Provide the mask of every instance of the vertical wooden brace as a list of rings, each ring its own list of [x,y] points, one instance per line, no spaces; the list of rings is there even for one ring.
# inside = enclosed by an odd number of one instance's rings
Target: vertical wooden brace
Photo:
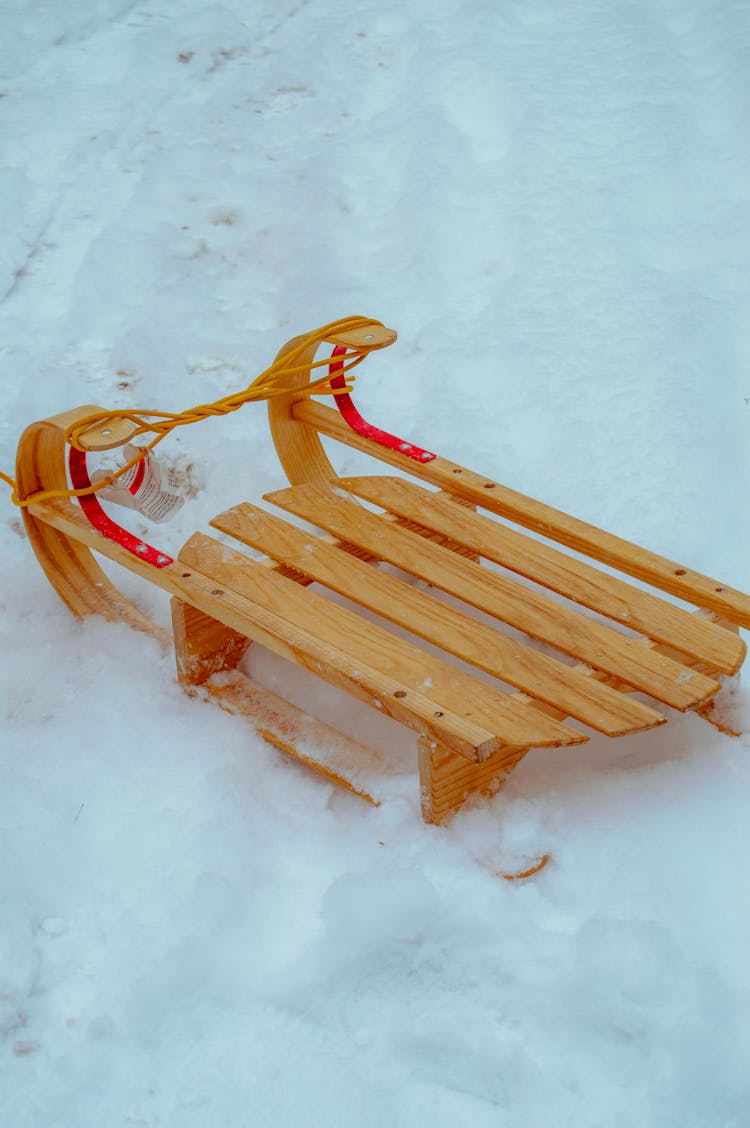
[[[426,737],[418,737],[418,754],[422,815],[425,822],[439,825],[460,808],[467,798],[473,795],[487,795],[495,793],[500,787],[505,778],[529,749],[505,747],[499,749],[481,763],[473,763],[437,742]]]
[[[249,639],[174,596],[171,601],[172,620],[178,679],[182,685],[202,685],[213,675],[219,672],[235,669],[250,645]]]

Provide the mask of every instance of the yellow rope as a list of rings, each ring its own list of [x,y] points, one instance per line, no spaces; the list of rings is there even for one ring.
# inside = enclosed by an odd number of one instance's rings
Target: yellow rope
[[[19,498],[16,481],[0,470],[0,478],[12,488],[12,503],[22,508],[34,503],[52,499],[78,497],[94,493],[124,474],[140,460],[143,449],[152,449],[177,427],[193,424],[208,418],[230,414],[250,402],[264,401],[293,393],[299,396],[341,394],[352,389],[350,373],[368,354],[356,352],[356,347],[349,346],[351,351],[341,357],[338,374],[347,377],[345,386],[334,390],[330,385],[328,373],[297,388],[288,382],[292,376],[330,365],[328,358],[301,364],[298,360],[312,344],[318,344],[334,336],[379,323],[365,317],[353,316],[326,325],[308,334],[282,358],[275,361],[244,389],[212,402],[174,413],[143,410],[122,411],[118,410],[96,412],[76,421],[65,430],[65,442],[79,450],[87,450],[81,443],[81,436],[92,427],[126,419],[135,425],[135,430],[129,434],[127,442],[134,443],[140,435],[151,434],[155,437],[140,448],[139,454],[107,478],[87,488],[75,490],[62,489],[39,492],[25,499]]]

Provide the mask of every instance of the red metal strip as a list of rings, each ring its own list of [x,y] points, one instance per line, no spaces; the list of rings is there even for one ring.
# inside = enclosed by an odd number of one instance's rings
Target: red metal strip
[[[93,527],[104,536],[118,544],[142,560],[160,569],[173,562],[173,558],[148,544],[116,523],[106,514],[94,493],[82,496],[77,499],[85,515]],[[69,453],[69,469],[72,484],[75,490],[88,488],[91,484],[87,466],[85,453],[70,446]]]
[[[136,495],[142,484],[145,476],[146,466],[146,458],[145,455],[137,462],[135,469],[135,475],[133,481],[129,487],[129,492],[134,496]]]
[[[426,463],[435,459],[438,455],[384,431],[368,422],[360,415],[348,393],[343,393],[335,396],[336,405],[349,426],[359,434],[383,446],[396,451],[421,463]],[[334,388],[345,387],[345,377],[341,371],[343,367],[343,360],[329,363],[330,384]],[[348,351],[344,345],[338,345],[333,349],[332,357],[342,356]]]

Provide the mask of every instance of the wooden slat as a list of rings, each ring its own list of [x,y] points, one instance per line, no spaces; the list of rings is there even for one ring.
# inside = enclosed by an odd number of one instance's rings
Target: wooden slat
[[[417,691],[409,692],[406,699],[394,696],[404,690],[401,681],[368,667],[364,661],[355,664],[346,654],[341,658],[334,648],[323,642],[313,633],[291,623],[229,587],[219,588],[216,577],[203,574],[197,566],[179,561],[160,569],[152,567],[93,529],[79,511],[67,502],[54,501],[30,506],[37,519],[92,548],[242,634],[257,641],[281,656],[311,671],[389,716],[423,734],[440,731],[439,738],[468,759],[482,758],[497,747],[499,740],[490,730],[453,714],[447,708],[437,717],[435,703]],[[216,546],[218,558],[226,555],[231,570],[232,556],[246,566],[254,563],[207,538],[201,538]],[[254,565],[258,570],[253,587],[260,591],[264,580],[274,574],[260,565]],[[185,546],[183,553],[201,545],[199,536]],[[246,589],[252,569],[245,569]],[[275,577],[298,589],[293,581]]]
[[[422,525],[433,532],[448,536],[464,547],[579,603],[708,665],[724,674],[735,674],[745,657],[746,647],[738,635],[606,573],[483,515],[453,503],[447,495],[435,493],[401,478],[379,476],[339,479],[337,485],[404,518]]]
[[[437,739],[471,760],[482,760],[502,743],[522,747],[558,746],[583,742],[587,737],[554,720],[550,720],[525,703],[491,689],[344,610],[222,544],[197,533],[184,547],[180,560],[159,569],[149,565],[99,533],[67,502],[54,501],[30,506],[35,517],[86,544],[209,615],[338,686],[430,739]]]
[[[639,579],[695,605],[707,608],[746,628],[750,628],[750,595],[737,590],[562,512],[440,457],[428,463],[422,464],[364,438],[351,429],[336,411],[307,398],[294,404],[292,414],[295,420],[396,467],[403,472],[437,485],[451,493]]]
[[[554,659],[540,653],[387,574],[352,557],[331,545],[263,510],[245,503],[226,511],[212,520],[211,525],[302,573],[508,683],[560,709],[563,715],[572,716],[611,736],[642,730],[664,722],[663,715]]]
[[[327,489],[303,485],[265,495],[266,499],[330,532],[360,545],[387,561],[497,617],[515,627],[679,709],[684,710],[708,700],[720,689],[718,682],[642,646],[613,629],[593,621],[525,587],[520,589],[514,582],[395,525]]]
[[[355,681],[362,670],[375,672],[381,680],[384,674],[390,681],[389,693],[408,710],[415,697],[424,700],[431,723],[443,724],[445,716],[485,730],[506,744],[524,747],[578,743],[585,737],[555,720],[551,723],[527,705],[475,679],[322,596],[263,568],[257,563],[202,534],[195,534],[181,552],[180,559],[193,559],[216,580],[249,597],[284,621],[284,630],[302,629],[317,642],[331,665],[348,672]]]

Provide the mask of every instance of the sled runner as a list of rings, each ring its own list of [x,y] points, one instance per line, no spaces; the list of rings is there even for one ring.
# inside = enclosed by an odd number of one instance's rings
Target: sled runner
[[[178,676],[188,691],[208,694],[228,710],[247,715],[264,738],[375,803],[388,760],[251,681],[237,669],[250,642],[256,641],[416,732],[423,817],[440,824],[470,796],[492,792],[530,749],[580,744],[594,731],[611,737],[653,729],[666,721],[666,708],[710,714],[723,679],[736,675],[746,653],[738,628],[750,626],[749,596],[554,509],[367,423],[354,407],[346,372],[371,352],[392,344],[396,334],[374,321],[354,317],[288,343],[279,354],[266,387],[272,436],[290,486],[266,495],[267,508],[241,498],[210,522],[224,539],[198,531],[174,557],[127,531],[102,506],[89,478],[86,455],[134,443],[162,419],[145,428],[137,415],[109,413],[91,405],[35,423],[23,434],[18,451],[17,492],[31,544],[51,583],[76,615],[99,614],[156,634],[157,630],[106,576],[93,553],[107,557],[170,593]],[[374,457],[381,473],[339,478],[322,445],[321,435]],[[316,351],[323,340],[334,346],[322,381]],[[334,396],[334,408],[310,397],[312,388]],[[211,404],[181,422],[221,412]],[[663,597],[665,593],[699,610],[692,611]],[[332,592],[350,601],[345,607],[328,597]],[[378,566],[385,561],[410,579]],[[291,523],[281,511],[308,524]]]

